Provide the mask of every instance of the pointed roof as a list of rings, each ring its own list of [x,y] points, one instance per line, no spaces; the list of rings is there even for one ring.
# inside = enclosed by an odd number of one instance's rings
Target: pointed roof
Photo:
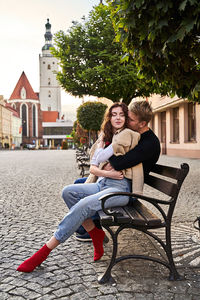
[[[9,99],[9,100],[20,99],[24,100],[21,96],[21,92],[22,88],[24,88],[26,93],[26,95],[25,99],[32,99],[40,101],[37,95],[33,90],[32,86],[30,84],[24,71],[23,71],[19,80],[16,85],[14,90]]]

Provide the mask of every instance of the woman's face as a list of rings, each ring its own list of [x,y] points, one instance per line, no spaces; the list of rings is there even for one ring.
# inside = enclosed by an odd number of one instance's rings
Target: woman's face
[[[123,128],[125,123],[125,116],[123,111],[121,107],[120,106],[118,107],[114,107],[111,112],[111,117],[110,121],[113,128],[113,132],[115,132],[119,129]]]

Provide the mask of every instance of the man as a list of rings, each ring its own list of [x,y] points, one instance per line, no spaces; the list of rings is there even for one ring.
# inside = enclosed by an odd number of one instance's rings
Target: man
[[[158,160],[160,153],[160,144],[159,140],[152,130],[148,126],[148,124],[152,118],[152,109],[148,101],[138,101],[130,104],[129,109],[129,128],[140,133],[141,135],[140,141],[136,147],[128,152],[124,155],[117,156],[113,155],[110,157],[109,162],[104,169],[109,170],[113,168],[118,171],[119,171],[133,167],[141,163],[143,164],[144,176],[149,173]],[[77,238],[80,242],[85,240],[90,241],[90,237],[88,233],[84,232],[83,234],[78,234]],[[96,221],[98,224],[98,220],[96,216]]]
[[[160,144],[159,140],[152,130],[148,127],[148,123],[149,123],[152,117],[152,109],[150,105],[147,101],[138,101],[130,104],[129,109],[129,128],[140,133],[141,135],[140,141],[136,147],[128,152],[124,155],[117,156],[113,155],[109,160],[110,163],[113,168],[118,171],[132,167],[142,162],[144,171],[144,175],[149,173],[154,165],[155,165],[159,158],[160,152]]]

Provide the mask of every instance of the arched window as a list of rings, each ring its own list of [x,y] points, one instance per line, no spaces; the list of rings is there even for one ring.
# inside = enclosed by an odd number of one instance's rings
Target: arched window
[[[51,95],[51,91],[48,91],[48,96],[50,99]]]
[[[22,107],[22,136],[27,136],[27,108],[25,104],[23,104]]]
[[[48,69],[50,70],[51,69],[51,65],[49,63],[48,65]]]
[[[33,124],[32,122],[33,126],[32,124],[33,128],[32,131],[33,129],[33,137],[36,137],[36,107],[37,106],[33,105],[33,112],[32,110],[33,116]]]

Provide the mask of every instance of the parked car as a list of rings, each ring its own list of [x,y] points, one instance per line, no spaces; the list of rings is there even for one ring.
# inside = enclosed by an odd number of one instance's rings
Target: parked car
[[[31,150],[34,149],[35,149],[35,144],[28,144],[26,145],[27,149]]]

